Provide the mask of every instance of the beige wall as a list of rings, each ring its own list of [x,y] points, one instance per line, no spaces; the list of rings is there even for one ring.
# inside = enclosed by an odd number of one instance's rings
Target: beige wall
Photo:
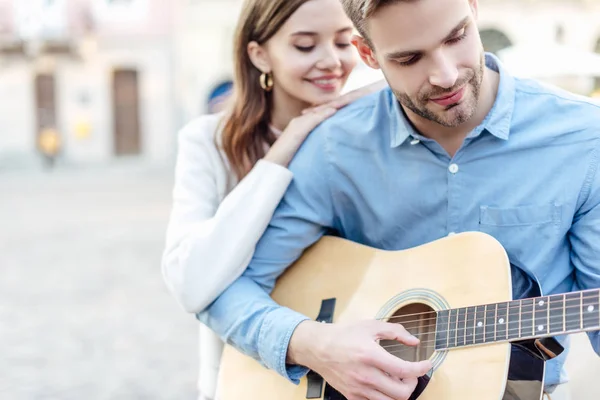
[[[56,63],[59,121],[61,130],[65,135],[65,157],[72,162],[104,162],[112,160],[112,104],[110,76],[114,68],[132,66],[140,71],[140,115],[143,140],[143,157],[156,163],[173,158],[176,132],[185,122],[206,111],[206,99],[213,86],[223,80],[232,78],[232,37],[242,0],[138,0],[143,11],[135,21],[108,21],[102,18],[96,22],[97,34],[96,51],[88,51],[85,60],[64,60]],[[600,34],[600,2],[512,0],[480,0],[479,24],[482,29],[493,28],[500,30],[515,44],[530,42],[539,43],[553,41],[557,24],[564,25],[564,39],[566,44],[589,50],[593,49]],[[15,61],[0,57],[0,93],[11,93],[9,97],[0,97],[0,109],[13,111],[0,115],[0,154],[33,154],[34,123],[33,80],[35,65],[22,60]],[[88,118],[93,127],[89,138],[79,139],[74,133],[74,126],[80,118]],[[72,19],[81,14],[81,6],[90,0],[68,0]],[[9,10],[11,0],[0,0],[0,10]],[[83,93],[91,100],[87,105],[79,102]],[[70,24],[80,30],[82,25],[71,20]],[[5,16],[2,20],[12,20]]]
[[[68,62],[61,65],[57,78],[57,85],[60,89],[59,98],[61,127],[65,137],[65,156],[75,162],[101,162],[113,159],[113,129],[112,74],[115,69],[130,68],[138,70],[140,128],[142,147],[141,156],[153,162],[166,162],[172,157],[171,150],[174,146],[174,132],[176,128],[174,119],[175,109],[172,98],[172,86],[168,77],[172,76],[168,45],[154,42],[148,43],[137,43],[133,52],[129,46],[103,45],[86,63]],[[91,127],[89,137],[79,138],[75,128],[80,121],[88,121]],[[88,102],[82,102],[81,97],[86,97]]]
[[[181,118],[185,121],[206,111],[204,107],[211,88],[216,84],[224,80],[231,79],[232,71],[233,35],[241,4],[241,0],[209,0],[190,2],[179,0],[182,5],[176,16],[175,42],[176,62],[178,73],[176,85],[182,109]]]
[[[113,159],[113,126],[112,73],[115,68],[134,68],[138,70],[140,127],[142,148],[140,157],[154,163],[171,162],[175,146],[175,133],[180,123],[178,119],[179,109],[174,93],[174,75],[173,37],[171,33],[173,6],[166,0],[140,0],[145,12],[134,21],[120,20],[116,22],[98,21],[96,35],[83,52],[78,48],[81,37],[71,37],[75,50],[71,56],[57,56],[29,59],[23,56],[0,56],[0,93],[5,94],[0,99],[0,161],[10,162],[19,157],[26,159],[36,159],[35,143],[36,127],[35,101],[33,84],[36,70],[42,70],[54,73],[56,81],[56,101],[58,129],[62,136],[63,147],[62,158],[69,163],[103,163]],[[69,0],[69,15],[73,18],[82,16],[80,5],[89,0]],[[88,123],[91,129],[87,137],[78,136],[76,127],[83,122]],[[81,27],[80,21],[69,20],[69,24]],[[7,0],[0,0],[0,10],[8,4]]]
[[[3,160],[17,160],[28,156],[33,150],[35,145],[34,132],[36,122],[32,107],[26,106],[34,103],[34,90],[31,70],[27,64],[22,62],[12,62],[0,61],[0,111],[0,156],[0,169],[3,164]],[[22,134],[24,132],[32,134]]]

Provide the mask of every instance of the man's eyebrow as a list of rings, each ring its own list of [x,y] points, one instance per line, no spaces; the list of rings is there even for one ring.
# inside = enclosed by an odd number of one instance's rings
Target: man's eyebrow
[[[387,53],[385,57],[388,59],[397,59],[404,58],[421,54],[424,52],[421,50],[409,50],[407,51],[400,51]],[[451,39],[467,25],[471,17],[466,16],[458,23],[442,41],[445,42]]]
[[[444,39],[443,42],[447,41],[451,39],[461,30],[466,26],[469,21],[470,17],[466,16],[465,18],[458,23]]]

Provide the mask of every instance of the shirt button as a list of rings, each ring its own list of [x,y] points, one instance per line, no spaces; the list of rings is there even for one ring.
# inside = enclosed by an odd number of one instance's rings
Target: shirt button
[[[456,232],[449,232],[447,236],[450,236],[448,237],[456,235]]]
[[[415,145],[420,143],[420,140],[418,139],[413,139],[410,143],[411,145]]]
[[[451,164],[448,169],[449,169],[449,170],[452,174],[456,174],[459,170],[459,168],[457,164]]]

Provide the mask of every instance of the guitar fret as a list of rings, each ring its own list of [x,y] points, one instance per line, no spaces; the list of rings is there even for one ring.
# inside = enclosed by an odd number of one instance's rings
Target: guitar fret
[[[485,342],[488,343],[494,342],[496,337],[495,323],[496,317],[496,304],[486,305],[485,316]]]
[[[569,330],[568,329],[566,323],[566,294],[563,294],[563,326],[565,331]]]
[[[442,310],[437,312],[435,346],[435,350],[439,350],[444,349],[448,347],[448,332],[449,316],[450,310]]]
[[[546,321],[547,331],[549,334],[550,330],[550,297],[548,297],[547,300],[546,315]]]
[[[583,307],[583,293],[580,293],[579,301],[580,301],[579,307],[580,325],[580,329],[583,329],[583,311],[582,313]]]
[[[520,336],[520,308],[521,302],[517,300],[509,303],[508,308],[508,333],[507,337],[509,340],[519,338]]]
[[[582,317],[582,328],[587,330],[597,328],[600,326],[600,317],[598,313],[599,303],[599,291],[591,291],[589,292],[582,292],[582,307],[581,311]]]
[[[554,295],[549,297],[548,320],[548,327],[549,325],[548,333],[563,333],[565,330],[565,317],[564,312],[565,306],[564,295]]]
[[[502,341],[507,339],[507,325],[508,327],[507,318],[508,318],[507,309],[508,303],[499,303],[497,305],[496,328],[496,341]]]
[[[465,340],[465,345],[470,345],[474,344],[475,336],[475,313],[476,307],[468,307],[466,313],[466,317]]]
[[[521,313],[520,311],[521,330],[520,337],[530,337],[534,335],[533,328],[533,309],[534,311],[533,304],[534,299],[523,299],[521,302]]]
[[[457,346],[457,332],[456,328],[457,318],[457,309],[451,309],[450,312],[448,332],[448,348],[452,348]]]
[[[485,341],[485,306],[477,306],[475,313],[475,322],[474,320],[475,328],[475,337],[474,344],[483,344]]]
[[[548,297],[540,297],[535,299],[535,304],[534,327],[534,335],[544,335],[548,333]]]
[[[466,314],[466,308],[461,308],[459,309],[458,309],[457,332],[457,346],[464,346],[465,344],[465,336]]]
[[[581,313],[581,309],[582,293],[567,293],[565,296],[565,330],[568,332],[577,330],[581,329],[582,323]]]

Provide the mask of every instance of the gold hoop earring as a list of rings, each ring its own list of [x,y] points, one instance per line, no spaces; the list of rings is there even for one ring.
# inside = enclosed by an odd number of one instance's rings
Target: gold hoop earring
[[[262,89],[266,91],[266,92],[270,92],[271,91],[273,87],[273,82],[272,75],[273,74],[264,72],[260,75],[260,79],[259,79]]]

